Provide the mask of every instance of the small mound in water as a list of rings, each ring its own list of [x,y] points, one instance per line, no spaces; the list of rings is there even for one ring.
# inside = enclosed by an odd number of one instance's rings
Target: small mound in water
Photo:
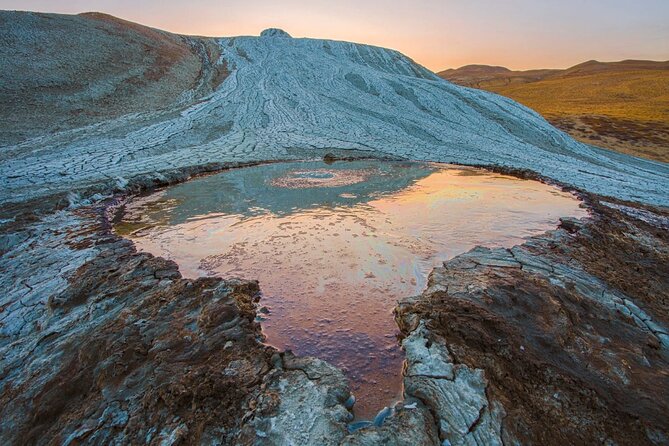
[[[363,182],[373,173],[367,169],[344,169],[340,170],[332,169],[317,169],[315,170],[297,170],[289,172],[284,176],[273,179],[270,184],[276,187],[290,188],[294,189],[318,187],[339,187]]]
[[[209,275],[258,279],[263,293],[259,318],[269,345],[326,360],[345,371],[357,400],[354,408],[357,418],[370,419],[382,408],[401,398],[401,372],[403,357],[396,338],[398,330],[391,313],[398,300],[422,292],[432,267],[477,245],[508,247],[557,226],[559,217],[586,215],[575,198],[550,186],[475,169],[411,162],[351,161],[327,165],[321,162],[271,164],[230,171],[188,182],[131,202],[117,231],[133,239],[138,248],[176,261],[185,277]]]

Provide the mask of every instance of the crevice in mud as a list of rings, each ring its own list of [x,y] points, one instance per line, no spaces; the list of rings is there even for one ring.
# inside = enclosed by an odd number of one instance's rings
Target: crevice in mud
[[[324,378],[324,376],[320,376],[316,377],[317,376],[311,376],[307,371],[302,368],[296,367],[294,368],[288,367],[284,365],[282,369],[289,371],[297,371],[303,373],[307,379],[311,381],[318,382]],[[285,352],[280,352],[283,353]]]
[[[477,428],[480,423],[482,418],[486,411],[488,407],[486,404],[479,409],[479,412],[477,417],[474,421],[469,427],[466,434],[467,435],[473,432]]]
[[[414,377],[420,377],[438,380],[443,380],[450,381],[452,382],[456,380],[454,379],[456,378],[445,375],[437,375],[417,374],[412,374],[409,376]]]

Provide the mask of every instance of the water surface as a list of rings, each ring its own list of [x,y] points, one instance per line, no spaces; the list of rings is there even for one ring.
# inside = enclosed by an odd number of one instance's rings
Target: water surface
[[[358,161],[333,163],[311,162],[271,164],[229,171],[216,175],[196,179],[132,201],[116,231],[132,239],[138,248],[177,261],[183,275],[192,278],[205,275],[259,279],[262,292],[261,326],[269,344],[298,354],[317,356],[343,369],[358,400],[354,409],[357,417],[368,418],[400,397],[402,355],[396,339],[398,332],[391,313],[398,299],[421,293],[432,267],[477,245],[510,247],[556,226],[559,217],[586,215],[572,195],[538,182],[522,180],[477,169],[425,163]]]

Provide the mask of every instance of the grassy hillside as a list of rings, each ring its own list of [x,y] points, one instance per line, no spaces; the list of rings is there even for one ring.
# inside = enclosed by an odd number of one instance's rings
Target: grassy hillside
[[[539,112],[552,123],[582,141],[642,157],[669,162],[669,62],[631,61],[608,63],[590,61],[565,70],[535,70],[523,72],[507,70],[500,67],[486,67],[478,66],[474,69],[470,66],[438,73],[443,78],[462,85],[489,90],[511,98]]]

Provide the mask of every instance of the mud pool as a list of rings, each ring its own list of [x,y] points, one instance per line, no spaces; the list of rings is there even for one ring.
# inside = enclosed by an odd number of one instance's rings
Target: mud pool
[[[183,275],[192,278],[205,275],[258,279],[263,293],[259,315],[267,343],[278,348],[325,359],[345,371],[356,399],[355,417],[365,419],[401,398],[401,372],[403,357],[396,338],[398,332],[392,313],[398,299],[422,292],[432,267],[477,245],[510,247],[558,225],[558,217],[587,215],[572,195],[538,182],[519,179],[478,169],[428,163],[360,161],[326,164],[320,161],[271,164],[227,171],[217,175],[200,178],[130,201],[115,231],[133,240],[139,249],[177,261]]]

